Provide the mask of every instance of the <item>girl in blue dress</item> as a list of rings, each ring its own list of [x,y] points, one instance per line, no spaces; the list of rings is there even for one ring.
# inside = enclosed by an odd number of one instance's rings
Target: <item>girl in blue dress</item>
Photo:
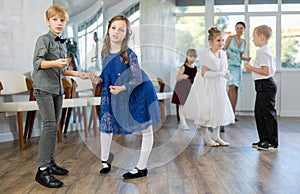
[[[238,98],[238,89],[243,87],[242,86],[242,60],[246,61],[250,61],[251,58],[249,58],[243,57],[244,52],[246,47],[246,43],[244,39],[241,38],[246,27],[245,23],[243,22],[237,22],[235,26],[235,28],[236,34],[227,38],[224,46],[224,50],[226,50],[228,63],[228,67],[229,71],[232,76],[232,80],[228,82],[229,89],[228,90],[228,95],[234,112],[236,111],[235,110]],[[237,121],[236,117],[235,120]]]
[[[123,178],[128,179],[142,177],[147,175],[147,170],[146,166],[153,144],[153,135],[152,126],[160,122],[160,111],[155,89],[152,83],[144,71],[140,69],[136,54],[128,47],[128,42],[131,34],[129,21],[125,16],[119,15],[114,17],[109,21],[108,28],[103,44],[102,52],[103,66],[103,70],[99,78],[94,74],[90,75],[92,82],[99,85],[102,89],[99,119],[100,123],[101,152],[102,168],[100,171],[101,174],[105,174],[111,171],[111,165],[108,161],[110,148],[113,134],[131,134],[137,131],[141,131],[142,137],[141,153],[136,167],[131,171],[124,174]]]

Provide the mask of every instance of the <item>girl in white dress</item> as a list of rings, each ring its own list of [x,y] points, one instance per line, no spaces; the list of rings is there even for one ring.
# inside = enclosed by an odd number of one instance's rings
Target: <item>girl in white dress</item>
[[[231,74],[227,71],[228,67],[226,52],[222,50],[224,42],[222,32],[215,27],[213,27],[207,32],[209,33],[208,40],[211,47],[204,51],[200,57],[200,64],[202,64],[202,71],[196,75],[194,83],[192,86],[191,91],[184,106],[184,113],[186,118],[194,120],[195,125],[202,128],[204,133],[204,143],[210,146],[229,146],[229,143],[220,138],[220,126],[224,126],[233,123],[235,118],[232,107],[229,100],[226,89],[226,82],[231,79]],[[207,128],[212,126],[213,130],[212,139]]]

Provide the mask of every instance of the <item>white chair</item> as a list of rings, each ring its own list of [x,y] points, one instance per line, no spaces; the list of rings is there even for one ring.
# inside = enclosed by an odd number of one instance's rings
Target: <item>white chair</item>
[[[65,120],[66,110],[69,110],[73,108],[82,107],[83,111],[82,110],[83,113],[82,114],[84,118],[84,123],[85,137],[88,137],[87,115],[87,100],[85,99],[81,99],[77,98],[77,99],[72,97],[72,91],[74,87],[68,78],[63,78],[62,81],[65,93],[65,99],[64,97],[62,108],[63,108],[62,113],[61,119],[58,126],[59,127],[58,138],[58,142],[61,142],[62,138],[61,135],[63,126],[69,122]]]
[[[28,79],[22,74],[17,72],[0,70],[0,80],[4,88],[1,91],[1,96],[11,96],[17,94],[23,94],[29,91],[29,101],[5,102],[0,102],[0,113],[17,113],[18,134],[19,138],[19,146],[22,151],[25,148],[24,141],[25,136],[23,130],[23,112],[38,111],[38,106],[33,95],[33,85],[32,81]],[[64,99],[63,104],[63,108],[76,107],[83,107],[83,114],[86,124],[87,122],[87,113],[86,115],[87,100],[83,99]],[[58,142],[62,141],[61,140],[61,128],[58,133]],[[84,128],[87,137],[87,126],[85,123]],[[59,127],[61,126],[59,123]],[[31,130],[29,133],[31,134]]]
[[[32,81],[28,80],[23,74],[17,72],[0,70],[0,82],[1,80],[3,86],[3,90],[1,91],[1,95],[4,96],[11,96],[17,94],[21,94],[30,91],[29,98],[30,100],[34,99],[33,92],[33,86]],[[21,150],[25,147],[24,143],[23,124],[23,120],[22,116],[23,112],[34,111],[38,110],[38,107],[36,101],[19,101],[17,102],[0,102],[0,112],[3,113],[17,113],[18,132],[19,140],[19,146]]]
[[[83,109],[83,115],[86,122],[87,116],[86,111],[87,101],[83,99],[71,99],[72,86],[70,82],[67,80],[63,78],[62,80],[62,84],[64,89],[64,97],[62,107],[62,112],[60,120],[58,123],[58,132],[57,136],[58,142],[62,142],[62,127],[63,125],[64,127],[66,110],[70,108],[77,107],[82,107]],[[28,139],[32,137],[31,136],[33,128],[33,122],[36,114],[34,113],[37,111],[29,111],[28,113],[27,111],[27,116],[24,135],[25,138],[28,133]],[[85,133],[87,133],[87,127],[85,123],[84,126]]]
[[[87,100],[87,105],[92,107],[91,108],[91,114],[88,129],[90,128],[92,123],[93,123],[93,128],[95,137],[98,133],[97,122],[97,111],[96,107],[100,105],[100,101],[101,99],[100,95],[99,88],[94,89],[94,87],[92,83],[88,78],[84,80],[77,77],[74,77],[70,76],[67,78],[72,80],[72,85],[76,86],[76,88],[72,95],[73,95],[72,99],[76,98],[83,99]],[[76,111],[74,115],[75,120],[77,116],[80,122],[82,116],[79,109],[78,111]],[[66,122],[69,122],[70,115],[72,110],[68,111]],[[64,133],[66,133],[67,132],[67,128],[65,128]]]

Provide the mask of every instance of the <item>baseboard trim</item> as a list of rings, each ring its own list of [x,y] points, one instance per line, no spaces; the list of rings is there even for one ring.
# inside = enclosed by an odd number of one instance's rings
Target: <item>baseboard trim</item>
[[[8,133],[4,133],[0,134],[0,143],[5,142],[13,141],[18,140],[18,133],[16,132],[12,133],[14,132],[6,132]],[[68,131],[78,131],[79,129],[83,129],[83,123],[70,123],[68,129]],[[39,128],[35,128],[37,129],[33,129],[32,133],[32,137],[39,137],[41,134],[41,129]]]

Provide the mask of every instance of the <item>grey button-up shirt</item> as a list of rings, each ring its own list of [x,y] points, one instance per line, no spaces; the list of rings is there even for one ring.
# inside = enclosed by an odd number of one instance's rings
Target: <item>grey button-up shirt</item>
[[[34,84],[34,89],[38,89],[44,91],[54,94],[63,94],[63,90],[61,78],[65,70],[61,68],[57,67],[42,69],[40,68],[42,61],[49,61],[56,60],[60,58],[66,58],[66,48],[65,44],[59,41],[55,41],[56,36],[53,32],[49,30],[49,32],[39,37],[36,42],[33,60],[34,71],[33,69],[32,77]]]

